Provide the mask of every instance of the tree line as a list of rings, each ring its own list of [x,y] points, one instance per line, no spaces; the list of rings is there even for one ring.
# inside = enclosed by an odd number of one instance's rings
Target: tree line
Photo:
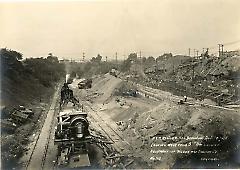
[[[64,77],[65,73],[65,68],[64,64],[59,62],[58,58],[50,53],[46,58],[40,57],[42,58],[31,58],[23,59],[23,55],[19,52],[9,49],[4,48],[0,50],[1,72],[1,83],[3,95],[2,98],[3,102],[6,98],[8,104],[12,98],[13,100],[17,94],[13,94],[14,90],[19,93],[24,91],[26,96],[30,95],[35,96],[38,94],[34,90],[41,91],[37,88],[52,88],[60,79]],[[35,93],[37,94],[27,94],[29,93]]]

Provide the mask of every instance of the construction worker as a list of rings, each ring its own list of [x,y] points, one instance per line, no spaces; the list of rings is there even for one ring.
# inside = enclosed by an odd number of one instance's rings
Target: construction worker
[[[180,104],[185,104],[183,103],[187,102],[187,96],[184,96],[184,100],[180,99],[181,100],[177,103]]]
[[[184,101],[187,102],[187,96],[184,96]]]

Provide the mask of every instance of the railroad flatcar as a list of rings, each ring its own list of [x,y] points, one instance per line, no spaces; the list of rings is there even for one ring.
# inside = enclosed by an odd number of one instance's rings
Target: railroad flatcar
[[[92,87],[92,79],[82,79],[78,84],[78,88],[81,89],[87,89]]]

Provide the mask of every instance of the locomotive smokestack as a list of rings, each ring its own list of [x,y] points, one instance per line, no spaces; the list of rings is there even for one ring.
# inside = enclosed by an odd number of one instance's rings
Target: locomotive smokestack
[[[70,79],[70,74],[66,74],[65,78],[66,77],[65,83],[66,82],[67,84],[69,77]]]

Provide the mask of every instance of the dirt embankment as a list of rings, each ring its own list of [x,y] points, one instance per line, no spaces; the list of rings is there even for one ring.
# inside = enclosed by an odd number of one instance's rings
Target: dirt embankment
[[[27,146],[31,141],[35,140],[38,133],[38,129],[40,128],[42,123],[44,122],[45,114],[46,114],[49,107],[48,103],[46,103],[42,102],[37,104],[33,104],[28,106],[33,110],[34,115],[33,117],[23,124],[17,124],[16,122],[16,128],[9,132],[2,129],[1,140],[1,146],[2,164],[2,168],[7,169],[15,168],[19,166],[18,161],[28,150]]]
[[[142,157],[152,168],[196,168],[196,166],[203,168],[219,168],[217,167],[231,168],[239,166],[239,160],[235,160],[237,159],[239,141],[238,137],[240,133],[238,132],[240,122],[239,115],[235,112],[228,112],[215,109],[197,108],[192,106],[178,105],[169,101],[161,101],[157,107],[145,113],[139,114],[130,121],[127,128],[123,132],[136,150],[135,155]],[[199,150],[216,151],[217,153],[212,154],[190,153],[194,150]],[[208,147],[209,142],[213,144],[213,147]],[[202,158],[208,158],[208,162]],[[211,162],[210,158],[215,160]],[[209,139],[206,139],[208,135]]]
[[[16,166],[16,163],[20,157],[24,154],[27,149],[26,146],[30,140],[34,138],[38,129],[41,127],[41,124],[45,118],[44,116],[48,107],[52,96],[55,90],[55,86],[65,74],[64,65],[58,61],[57,57],[50,55],[46,58],[31,58],[23,59],[22,54],[16,51],[4,48],[5,49],[0,49],[1,81],[1,119],[2,124],[1,131],[1,139],[2,163],[2,167],[8,169]],[[18,110],[25,107],[27,110],[32,109],[34,115],[29,117]],[[11,114],[16,111],[18,109],[17,114]],[[24,106],[19,108],[19,105]]]
[[[2,102],[8,105],[2,108],[1,115],[1,121],[8,124],[1,128],[1,142],[2,168],[7,169],[15,168],[19,166],[18,162],[21,157],[29,150],[28,144],[37,139],[36,138],[39,130],[45,119],[45,116],[49,108],[52,95],[54,91],[54,87],[44,87],[37,82],[33,82],[29,81],[25,82],[24,81],[17,87],[12,82],[4,81],[4,87],[8,86],[11,88],[6,88],[10,91],[5,91],[6,95],[10,98],[2,98]],[[14,110],[14,109],[19,107],[19,105],[23,105],[26,109],[31,109],[33,113],[33,117],[29,118],[23,122],[19,122],[18,117],[12,117],[11,114]],[[36,90],[37,86],[40,89]],[[14,98],[14,100],[11,99]]]

